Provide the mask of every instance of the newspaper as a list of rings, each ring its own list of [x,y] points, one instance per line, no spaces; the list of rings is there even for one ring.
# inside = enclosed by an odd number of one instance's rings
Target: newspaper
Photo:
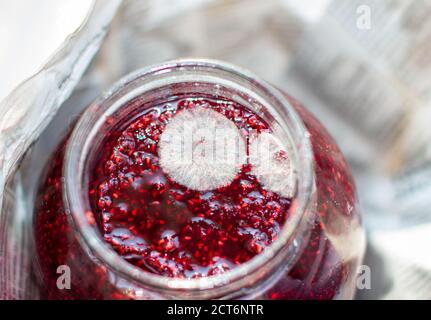
[[[431,128],[428,123],[431,118],[431,1],[352,0],[348,1],[335,0],[330,3],[322,17],[304,33],[289,67],[289,79],[295,84],[294,91],[319,117],[336,139],[352,166],[358,187],[369,237],[369,253],[365,263],[370,264],[372,271],[383,268],[384,277],[375,276],[375,279],[387,279],[387,285],[377,284],[370,292],[359,292],[359,298],[401,298],[431,299],[429,280],[431,272],[430,252],[431,210]]]

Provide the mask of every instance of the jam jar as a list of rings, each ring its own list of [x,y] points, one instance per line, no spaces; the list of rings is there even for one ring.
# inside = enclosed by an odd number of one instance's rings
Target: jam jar
[[[349,299],[354,298],[357,270],[363,257],[365,242],[353,179],[345,159],[326,129],[295,99],[246,70],[220,61],[187,59],[167,62],[142,69],[123,78],[87,108],[51,158],[40,180],[33,217],[35,249],[35,271],[43,299]]]

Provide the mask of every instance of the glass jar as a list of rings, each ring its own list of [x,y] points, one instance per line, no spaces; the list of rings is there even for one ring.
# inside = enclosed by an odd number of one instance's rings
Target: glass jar
[[[36,272],[44,299],[215,299],[222,298],[245,299],[350,299],[354,297],[357,269],[364,254],[365,242],[353,179],[344,158],[332,138],[317,120],[293,98],[247,71],[220,61],[194,59],[173,61],[145,68],[125,77],[86,109],[71,132],[58,148],[47,167],[39,189],[34,212],[34,234],[36,253]],[[113,129],[138,117],[148,104],[184,94],[222,97],[238,103],[264,119],[289,149],[296,175],[296,187],[289,209],[289,216],[276,238],[269,246],[249,260],[226,272],[205,277],[187,279],[163,276],[143,270],[124,260],[103,238],[89,199],[90,171],[101,152],[101,147]],[[70,287],[65,281],[64,276],[70,276]]]

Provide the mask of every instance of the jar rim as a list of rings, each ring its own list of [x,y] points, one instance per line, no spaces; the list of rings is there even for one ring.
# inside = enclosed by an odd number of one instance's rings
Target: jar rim
[[[275,266],[285,259],[288,252],[286,244],[297,246],[294,240],[303,229],[306,213],[311,203],[314,184],[314,170],[313,155],[309,135],[302,120],[288,100],[279,90],[247,70],[221,61],[206,59],[178,59],[149,66],[129,74],[117,82],[85,110],[73,131],[66,148],[65,163],[63,170],[65,206],[71,222],[85,245],[97,259],[104,263],[113,271],[132,281],[174,296],[179,293],[183,298],[186,291],[192,297],[210,298],[216,296],[224,296],[247,285],[247,281],[251,276],[256,277],[258,273],[263,277],[263,273],[271,264]],[[136,93],[137,89],[146,87],[139,82],[145,80],[147,84],[159,85],[156,80],[164,81],[175,76],[180,83],[183,76],[196,73],[195,82],[199,83],[199,72],[215,72],[220,76],[230,77],[238,82],[238,89],[247,90],[245,86],[241,87],[239,83],[249,85],[249,89],[259,90],[259,94],[280,108],[281,117],[289,120],[289,129],[294,135],[294,142],[299,162],[297,168],[297,192],[292,203],[290,216],[281,229],[278,238],[262,252],[251,259],[222,274],[192,279],[172,278],[151,273],[134,266],[119,256],[102,238],[94,225],[94,219],[89,219],[88,212],[92,213],[87,192],[82,192],[82,186],[86,186],[84,175],[92,138],[100,126],[95,121],[100,124],[108,114],[130,100],[130,91]]]

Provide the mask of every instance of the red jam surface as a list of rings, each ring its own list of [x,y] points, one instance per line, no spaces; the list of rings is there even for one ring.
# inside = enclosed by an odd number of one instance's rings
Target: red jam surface
[[[125,260],[147,271],[171,277],[202,277],[225,271],[251,259],[273,242],[287,218],[290,200],[268,191],[250,173],[250,167],[245,164],[232,183],[222,188],[205,192],[190,190],[170,180],[158,166],[157,142],[164,127],[175,113],[184,108],[212,108],[234,121],[245,136],[250,129],[270,132],[268,125],[257,116],[239,105],[208,99],[200,102],[183,99],[167,105],[152,106],[107,139],[92,175],[89,193],[95,215],[104,238]],[[338,251],[327,236],[351,239],[354,230],[360,227],[360,220],[356,210],[355,190],[350,172],[343,157],[332,139],[320,123],[292,98],[288,97],[309,130],[315,161],[316,203],[313,207],[314,223],[309,237],[295,264],[272,285],[259,293],[262,299],[332,299],[343,293],[344,284],[351,281],[360,257],[348,258],[345,252]],[[54,156],[40,188],[36,202],[34,224],[36,247],[39,262],[37,271],[42,281],[41,289],[42,297],[58,299],[95,299],[130,298],[111,283],[110,274],[105,266],[93,262],[82,248],[64,210],[62,194],[62,170],[65,147],[60,147]],[[71,266],[71,290],[59,290],[57,284],[58,277],[57,268],[61,265]]]
[[[280,229],[286,220],[291,201],[265,189],[251,173],[249,164],[244,165],[231,183],[223,187],[209,191],[194,191],[174,181],[162,170],[159,164],[158,144],[160,136],[169,120],[184,109],[209,108],[220,113],[232,121],[247,140],[251,132],[270,131],[269,127],[260,117],[234,102],[201,98],[184,98],[148,108],[141,116],[122,131],[112,135],[102,148],[102,156],[97,163],[90,191],[90,197],[93,201],[93,211],[100,217],[99,221],[104,238],[124,259],[145,270],[165,276],[189,278],[207,276],[226,271],[253,258],[276,239]]]

